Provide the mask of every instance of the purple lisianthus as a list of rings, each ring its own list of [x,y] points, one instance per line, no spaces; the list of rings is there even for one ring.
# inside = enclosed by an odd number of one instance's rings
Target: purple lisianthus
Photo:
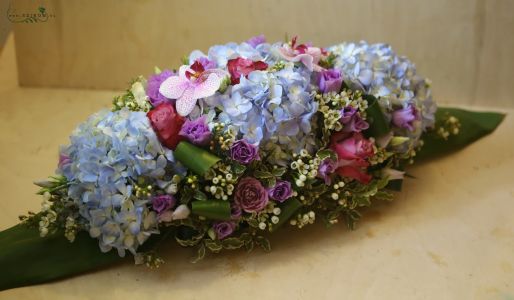
[[[231,202],[231,218],[232,220],[236,220],[240,219],[242,215],[242,211],[240,206],[237,203],[233,202],[232,204]]]
[[[179,135],[184,137],[193,144],[198,145],[204,146],[210,141],[211,137],[211,133],[207,124],[206,120],[206,116],[204,115],[192,121],[187,119],[180,130]]]
[[[392,115],[392,120],[394,125],[399,127],[402,128],[406,128],[411,131],[414,131],[413,122],[418,119],[417,112],[416,108],[410,104],[407,107],[394,111]]]
[[[283,202],[292,196],[293,192],[291,187],[291,183],[287,181],[279,180],[278,180],[275,185],[275,186],[269,189],[268,190],[268,194],[270,198],[277,201],[282,203]]]
[[[236,223],[229,221],[224,221],[222,222],[217,222],[213,224],[213,228],[215,233],[216,233],[217,238],[221,240],[231,235],[234,231],[236,227]]]
[[[174,72],[167,70],[163,70],[161,73],[150,76],[147,83],[147,95],[150,99],[151,103],[154,107],[163,102],[168,101],[168,98],[167,98],[159,92],[160,85],[167,79],[173,75],[174,75]]]
[[[176,199],[171,195],[159,195],[151,198],[152,207],[154,211],[156,211],[159,215],[171,209],[175,206],[176,202]]]
[[[246,212],[250,213],[262,211],[267,205],[269,200],[267,191],[257,179],[250,177],[245,177],[240,180],[237,186],[235,193],[235,202]]]
[[[322,161],[318,168],[318,171],[317,176],[322,179],[323,179],[326,185],[330,185],[331,183],[331,179],[330,174],[332,174],[335,170],[337,166],[337,162],[331,159],[327,158]]]
[[[233,143],[230,149],[230,155],[232,159],[242,164],[248,164],[253,161],[260,159],[257,147],[249,143],[245,140],[238,140]]]
[[[262,33],[261,35],[255,36],[247,40],[246,43],[250,44],[253,48],[256,48],[257,46],[266,42],[266,39],[264,35]]]
[[[319,88],[320,92],[324,93],[333,92],[339,92],[342,85],[343,79],[342,75],[340,71],[335,69],[330,69],[326,70],[323,70],[317,74],[317,81]]]
[[[354,107],[350,106],[345,106],[341,111],[341,117],[340,122],[344,125],[343,132],[360,132],[369,128],[369,124],[364,120],[361,117],[358,111]]]

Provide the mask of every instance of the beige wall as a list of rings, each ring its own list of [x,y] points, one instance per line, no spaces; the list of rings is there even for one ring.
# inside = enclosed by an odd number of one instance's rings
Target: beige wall
[[[419,72],[433,80],[435,96],[442,102],[514,107],[514,98],[510,89],[514,84],[514,0],[364,0],[358,1],[316,0],[260,0],[174,1],[154,0],[132,1],[96,0],[85,1],[71,0],[41,1],[56,17],[44,23],[32,24],[14,24],[20,84],[28,86],[78,87],[120,89],[134,76],[151,72],[155,64],[164,67],[178,67],[180,57],[197,48],[205,50],[209,45],[231,41],[241,41],[252,35],[263,33],[271,40],[282,40],[286,34],[298,34],[303,39],[325,46],[346,40],[366,39],[373,42],[386,41],[393,45],[397,52],[406,55],[416,62]],[[14,4],[20,9],[30,9],[34,2],[27,0],[19,0]]]

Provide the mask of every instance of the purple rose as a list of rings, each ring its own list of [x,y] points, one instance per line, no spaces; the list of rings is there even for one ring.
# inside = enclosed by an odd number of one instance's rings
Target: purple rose
[[[231,218],[232,220],[236,220],[240,219],[242,215],[242,211],[240,206],[236,203],[232,202],[234,203],[231,203]]]
[[[159,92],[159,90],[161,83],[173,75],[174,75],[174,72],[167,70],[163,70],[161,73],[150,76],[147,83],[147,95],[150,99],[151,103],[154,107],[163,102],[168,101],[168,99]]]
[[[342,132],[359,132],[365,130],[369,128],[369,124],[361,118],[360,114],[354,107],[350,106],[345,106],[341,111],[341,117],[340,121],[344,126]]]
[[[184,137],[193,144],[198,145],[204,146],[210,141],[211,137],[211,133],[207,124],[205,115],[200,117],[193,121],[187,119],[181,128],[179,135]]]
[[[256,48],[257,46],[266,42],[265,36],[261,34],[262,35],[255,36],[247,40],[246,43],[250,44],[253,48]]]
[[[405,128],[411,131],[415,130],[414,129],[413,126],[413,122],[418,119],[417,112],[416,108],[410,104],[407,107],[394,111],[392,115],[392,120],[394,125],[401,128]]]
[[[254,160],[258,160],[260,159],[257,147],[249,143],[244,140],[238,140],[233,143],[230,149],[230,155],[232,159],[242,164],[248,164]]]
[[[240,206],[242,210],[249,213],[258,212],[265,208],[269,200],[267,191],[257,179],[250,177],[245,177],[240,180],[236,188],[235,195],[235,202]]]
[[[229,221],[225,221],[221,222],[217,222],[213,224],[213,228],[216,234],[217,238],[221,240],[231,235],[234,231],[236,227],[236,223]]]
[[[323,179],[326,185],[330,185],[331,183],[331,178],[329,175],[333,173],[335,170],[337,166],[337,162],[327,158],[322,161],[318,168],[318,171],[317,176],[322,179]]]
[[[275,186],[269,189],[268,190],[268,194],[270,198],[279,202],[283,202],[287,199],[291,197],[293,192],[292,193],[291,183],[287,181],[278,180],[275,185]]]
[[[176,203],[176,199],[171,195],[160,195],[152,197],[151,200],[152,206],[154,211],[156,211],[159,215],[168,210],[169,210],[174,207]]]
[[[319,88],[320,92],[324,93],[333,92],[339,92],[342,86],[343,78],[340,71],[335,69],[329,69],[327,70],[323,70],[317,74],[317,81]]]

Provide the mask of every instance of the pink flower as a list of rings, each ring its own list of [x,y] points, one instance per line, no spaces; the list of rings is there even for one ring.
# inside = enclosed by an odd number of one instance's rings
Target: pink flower
[[[162,83],[159,89],[159,92],[166,97],[170,99],[176,99],[176,108],[179,115],[186,116],[191,113],[195,106],[198,99],[212,96],[219,88],[223,79],[227,74],[225,71],[218,69],[210,69],[206,70],[200,61],[197,60],[190,66],[185,65],[180,67],[178,76],[171,76]]]
[[[366,169],[369,165],[367,159],[374,154],[373,143],[363,137],[362,133],[355,133],[351,134],[340,132],[338,132],[332,135],[330,148],[337,153],[338,158],[338,162],[336,171],[340,176],[353,178],[363,183],[369,183],[372,177],[368,174]]]
[[[231,77],[231,83],[234,85],[240,83],[240,76],[247,76],[251,72],[257,70],[266,70],[268,66],[265,62],[261,61],[252,61],[251,59],[247,59],[240,57],[228,60],[227,67]]]
[[[279,50],[284,59],[293,62],[302,62],[306,66],[309,71],[320,71],[324,69],[320,66],[318,64],[321,58],[325,53],[322,49],[308,45],[304,44],[296,45],[297,36],[292,39],[291,45],[286,44],[281,48]]]

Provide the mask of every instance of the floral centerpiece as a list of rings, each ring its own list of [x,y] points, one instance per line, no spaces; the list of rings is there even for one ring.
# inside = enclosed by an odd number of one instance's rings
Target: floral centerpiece
[[[112,110],[104,110],[93,115],[72,133],[69,144],[61,149],[56,175],[40,183],[43,204],[41,212],[22,217],[22,224],[1,234],[4,242],[14,246],[17,232],[37,227],[39,235],[30,237],[34,248],[44,252],[61,242],[63,235],[75,248],[58,247],[76,256],[87,255],[90,266],[67,260],[56,262],[50,258],[16,257],[16,248],[9,248],[2,263],[15,272],[17,268],[8,261],[34,260],[58,270],[32,270],[34,276],[19,274],[3,281],[3,288],[47,281],[109,263],[129,254],[139,264],[157,266],[164,261],[159,257],[154,241],[172,238],[182,245],[196,248],[195,262],[210,252],[217,253],[226,249],[253,249],[255,245],[270,251],[268,235],[283,226],[302,228],[320,220],[329,226],[342,222],[352,229],[360,216],[360,209],[378,201],[393,199],[393,191],[400,190],[406,167],[419,155],[428,157],[438,149],[457,148],[493,130],[501,120],[501,115],[475,113],[449,109],[436,111],[428,80],[417,74],[415,67],[407,58],[398,55],[386,44],[345,43],[326,48],[299,42],[296,37],[285,43],[267,43],[262,35],[239,44],[214,45],[207,52],[193,51],[177,70],[157,70],[147,79],[139,76],[125,93],[114,99]],[[427,142],[436,150],[424,153],[422,148]],[[481,123],[481,119],[494,120],[492,127]],[[470,135],[461,131],[478,128]],[[100,251],[85,245],[96,244]]]

